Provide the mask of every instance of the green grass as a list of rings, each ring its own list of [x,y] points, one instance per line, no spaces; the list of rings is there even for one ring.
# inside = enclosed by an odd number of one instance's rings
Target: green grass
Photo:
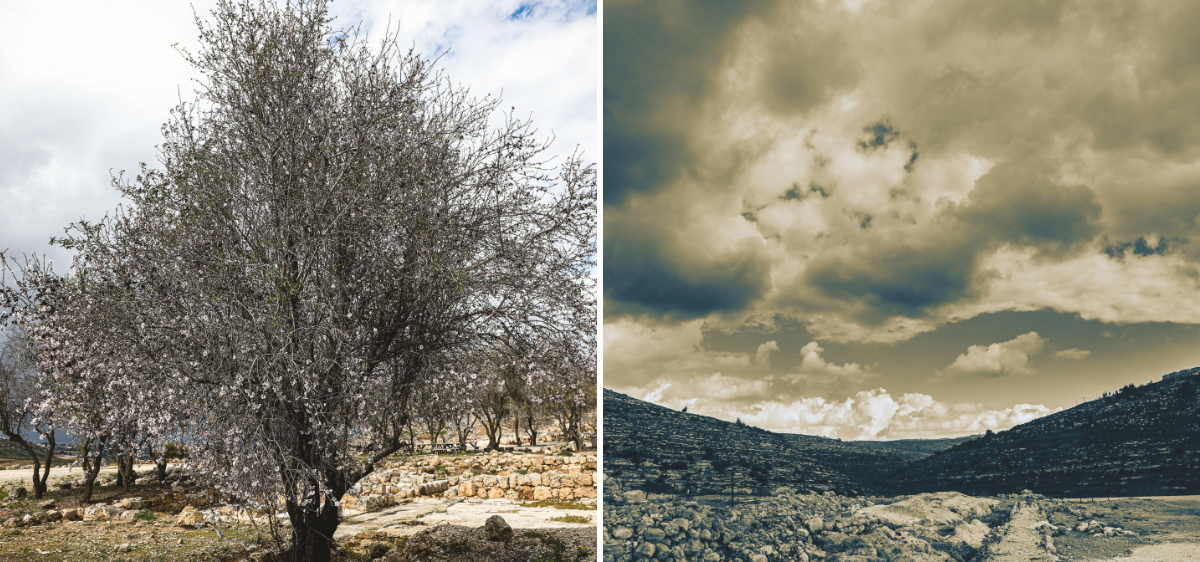
[[[563,516],[558,517],[554,517],[550,519],[552,521],[568,523],[578,523],[583,524],[591,522],[591,518],[582,516],[568,514]]]
[[[557,456],[561,456],[568,457],[573,456],[573,452],[568,450],[564,450],[558,453],[557,452]]]
[[[567,510],[596,510],[596,506],[566,501],[556,501],[542,500],[540,501],[526,502],[521,505],[528,507],[549,507]]]
[[[158,520],[158,516],[152,512],[146,509],[142,509],[135,514],[135,519],[148,522]]]

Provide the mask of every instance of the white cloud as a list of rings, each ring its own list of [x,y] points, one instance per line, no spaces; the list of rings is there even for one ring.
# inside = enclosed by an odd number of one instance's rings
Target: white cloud
[[[824,349],[814,340],[801,348],[802,360],[800,367],[800,373],[805,374],[848,375],[865,375],[864,369],[856,363],[847,363],[840,365],[828,363],[822,356]]]
[[[1061,360],[1081,360],[1086,358],[1091,355],[1091,350],[1087,350],[1072,348],[1071,349],[1061,350],[1053,354],[1053,358]]]
[[[139,162],[156,163],[154,146],[162,141],[160,127],[179,98],[192,100],[195,73],[172,47],[175,43],[194,52],[197,46],[192,8],[206,20],[214,1],[29,2],[0,1],[0,189],[6,219],[0,222],[0,251],[46,253],[63,264],[70,253],[48,246],[48,239],[80,216],[95,220],[114,209],[120,198],[110,186],[109,170],[136,172]],[[393,29],[399,24],[401,46],[413,45],[425,57],[451,50],[438,64],[454,82],[469,86],[475,96],[504,94],[501,108],[532,119],[540,138],[558,137],[551,150],[558,163],[579,146],[589,161],[598,160],[597,81],[598,17],[587,13],[590,3],[573,0],[537,1],[528,17],[513,20],[509,16],[523,5],[519,0],[422,0],[406,1],[365,0],[331,3],[335,27],[360,23],[373,39],[381,36],[390,18]]]
[[[841,402],[819,398],[805,398],[791,402],[765,401],[748,408],[731,406],[709,399],[701,398],[689,401],[689,411],[728,420],[741,419],[748,424],[772,431],[813,435],[850,440],[869,439],[897,439],[950,437],[982,433],[987,430],[1004,430],[1060,410],[1052,410],[1043,405],[1019,404],[1003,409],[987,409],[976,403],[945,404],[925,394],[909,393],[896,398],[883,388],[859,392]]]
[[[983,346],[973,345],[968,348],[967,352],[958,356],[953,363],[943,370],[941,374],[974,374],[997,375],[1026,374],[1033,372],[1028,366],[1029,356],[1040,351],[1046,342],[1034,331],[1021,335],[1009,341]]]
[[[773,351],[778,351],[779,347],[776,341],[772,340],[758,346],[755,356],[755,364],[756,364],[765,369],[769,366],[770,358],[770,353]]]
[[[648,393],[644,396],[643,400],[656,404],[660,402],[662,398],[663,392],[672,386],[670,383],[663,383],[655,390]]]

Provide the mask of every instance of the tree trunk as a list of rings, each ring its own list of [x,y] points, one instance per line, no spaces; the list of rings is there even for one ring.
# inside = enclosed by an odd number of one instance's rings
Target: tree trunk
[[[486,450],[499,450],[499,443],[502,436],[502,417],[497,417],[493,420],[489,416],[483,415],[481,419],[489,440]]]
[[[22,446],[30,456],[33,462],[33,466],[32,485],[35,499],[41,499],[46,491],[46,482],[52,461],[53,457],[54,443],[53,429],[49,435],[49,450],[46,459],[46,467],[43,474],[39,475],[42,465],[41,460],[33,446],[18,433],[4,432],[8,438]]]
[[[101,439],[97,443],[98,447],[96,457],[90,460],[86,458],[86,452],[90,447],[90,439],[85,449],[83,468],[85,475],[84,490],[83,495],[80,500],[80,504],[83,505],[90,503],[92,495],[94,484],[101,467],[101,460],[103,455],[105,440]]]
[[[39,499],[44,495],[47,490],[47,480],[52,467],[56,443],[53,427],[48,433],[48,448],[46,456],[46,462],[40,480],[38,479],[37,470],[35,464],[34,485],[35,499]]]
[[[148,455],[152,460],[156,467],[156,475],[160,486],[165,484],[167,473],[167,465],[168,461],[165,448],[161,455],[155,455],[153,449],[153,445],[147,442],[146,449]]]
[[[537,446],[537,437],[538,433],[535,424],[535,417],[533,408],[526,409],[529,440],[530,446]]]
[[[522,444],[520,436],[520,414],[519,410],[513,412],[514,418],[514,433],[516,441],[516,446],[521,446]]]
[[[331,560],[334,533],[339,523],[338,510],[332,501],[326,501],[315,514],[289,500],[287,507],[292,528],[292,543],[290,560],[294,562],[327,562]]]

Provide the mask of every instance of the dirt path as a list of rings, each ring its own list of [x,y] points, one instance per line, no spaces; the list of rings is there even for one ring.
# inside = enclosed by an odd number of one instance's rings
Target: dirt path
[[[1004,528],[1004,534],[1001,542],[991,549],[987,562],[1057,562],[1058,557],[1046,551],[1042,544],[1042,534],[1033,527],[1046,519],[1036,503],[1021,502],[1014,509],[1014,513],[1010,521]]]
[[[24,481],[31,484],[32,481],[33,469],[10,470],[0,470],[0,483],[6,483],[14,481]],[[82,470],[78,467],[55,467],[51,469],[48,482],[52,482],[59,478],[70,475],[79,476],[82,480]],[[152,464],[139,464],[135,466],[135,471],[142,473],[156,466]],[[101,468],[100,473],[102,475],[116,472],[116,466]]]

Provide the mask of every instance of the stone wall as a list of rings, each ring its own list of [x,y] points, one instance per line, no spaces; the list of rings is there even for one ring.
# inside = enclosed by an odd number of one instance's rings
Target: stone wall
[[[401,463],[392,463],[363,479],[343,498],[342,508],[358,511],[375,511],[406,500],[419,497],[449,498],[468,497],[487,499],[574,501],[596,499],[596,458],[593,454],[565,456],[541,454],[492,453],[488,455],[460,456],[427,456],[414,458]]]

